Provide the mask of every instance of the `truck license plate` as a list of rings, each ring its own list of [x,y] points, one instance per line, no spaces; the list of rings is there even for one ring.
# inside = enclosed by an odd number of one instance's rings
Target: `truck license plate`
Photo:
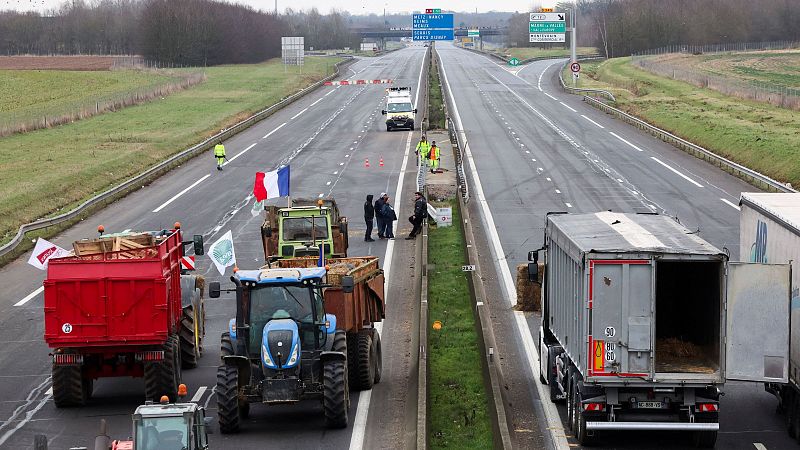
[[[640,401],[638,402],[637,403],[637,408],[654,409],[661,409],[665,408],[665,404],[663,402],[653,401]]]

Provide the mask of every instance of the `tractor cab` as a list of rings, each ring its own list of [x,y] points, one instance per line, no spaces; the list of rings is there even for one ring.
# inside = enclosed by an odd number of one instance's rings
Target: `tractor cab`
[[[133,450],[163,450],[208,449],[207,428],[211,418],[205,418],[205,409],[195,403],[171,403],[163,402],[159,404],[147,404],[139,406],[133,414],[133,428],[134,435]]]
[[[347,234],[347,219],[339,214],[338,207],[333,199],[321,199],[315,200],[293,199],[291,207],[281,208],[274,206],[266,206],[265,211],[265,220],[262,226],[262,238],[266,258],[318,257],[321,247],[326,258],[346,256],[348,243]]]

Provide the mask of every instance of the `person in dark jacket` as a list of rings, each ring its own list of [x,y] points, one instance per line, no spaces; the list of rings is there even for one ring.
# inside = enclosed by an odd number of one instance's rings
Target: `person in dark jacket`
[[[394,226],[393,225],[397,218],[395,211],[391,205],[388,195],[384,197],[384,203],[382,208],[384,224],[385,229],[384,232],[384,237],[388,239],[394,239],[395,237],[393,231]]]
[[[388,195],[385,192],[380,194],[380,197],[375,201],[374,206],[374,210],[375,218],[377,223],[377,227],[378,235],[379,239],[384,239],[384,231],[385,227],[384,223],[383,208],[385,202],[384,198]]]
[[[414,205],[414,214],[409,217],[409,221],[413,226],[412,230],[406,240],[413,240],[420,232],[423,219],[427,217],[427,203],[425,198],[421,192],[415,192],[414,197],[415,202]]]
[[[366,201],[364,205],[364,217],[366,225],[365,241],[370,242],[375,240],[371,238],[371,234],[373,229],[373,222],[375,215],[375,211],[373,201],[373,194],[366,195]]]

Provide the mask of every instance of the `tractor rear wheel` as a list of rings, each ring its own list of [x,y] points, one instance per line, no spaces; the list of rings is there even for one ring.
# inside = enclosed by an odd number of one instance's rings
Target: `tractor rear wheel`
[[[372,388],[375,377],[374,352],[373,342],[371,330],[363,330],[357,334],[357,348],[358,358],[356,366],[357,368],[357,384],[353,387],[357,390],[368,390]]]
[[[381,341],[380,336],[378,330],[373,329],[373,335],[372,333],[373,358],[375,366],[374,375],[374,379],[373,384],[377,384],[380,382],[382,374],[382,354]]]
[[[167,395],[172,402],[177,401],[177,395],[178,387],[181,381],[181,356],[179,338],[174,335],[170,335],[163,347],[164,357],[163,361],[157,362],[149,362],[144,364],[144,374],[145,394],[147,399],[158,403],[162,395]]]
[[[234,355],[235,351],[233,347],[232,340],[229,332],[224,332],[221,336],[221,344],[220,355],[221,357]]]
[[[54,403],[57,407],[84,406],[90,397],[91,392],[92,382],[87,383],[83,379],[82,370],[80,366],[64,366],[52,365],[52,383]]]
[[[238,432],[240,428],[240,410],[238,398],[238,371],[236,367],[227,365],[223,362],[218,368],[217,377],[216,393],[218,408],[218,420],[221,433],[225,434]]]

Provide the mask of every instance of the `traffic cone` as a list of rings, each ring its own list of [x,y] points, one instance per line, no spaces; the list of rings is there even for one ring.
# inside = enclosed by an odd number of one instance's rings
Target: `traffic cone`
[[[365,159],[365,167],[368,168],[370,167],[370,164],[368,159]]]
[[[382,157],[381,157],[379,161],[379,166],[382,167],[384,166],[384,161]]]

